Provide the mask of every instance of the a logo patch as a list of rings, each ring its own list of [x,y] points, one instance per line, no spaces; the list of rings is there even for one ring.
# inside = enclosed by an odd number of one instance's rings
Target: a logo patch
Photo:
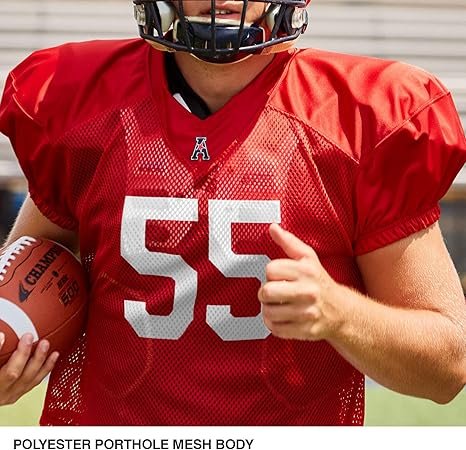
[[[26,301],[32,292],[35,288],[35,286],[33,289],[29,290],[27,290],[24,286],[22,282],[20,282],[19,285],[19,299],[20,303],[22,303]]]
[[[22,303],[26,301],[32,292],[43,275],[56,260],[59,256],[64,250],[61,246],[55,245],[50,249],[49,249],[35,265],[25,277],[19,285],[19,301]]]
[[[207,146],[207,138],[205,137],[196,137],[196,141],[194,149],[191,158],[192,161],[198,161],[200,156],[201,156],[202,160],[206,161],[210,160],[210,157]]]

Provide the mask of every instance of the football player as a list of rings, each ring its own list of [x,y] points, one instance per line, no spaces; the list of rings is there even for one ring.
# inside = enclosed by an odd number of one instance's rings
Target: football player
[[[311,49],[295,51],[291,44],[307,28],[306,0],[246,1],[174,1],[134,0],[136,17],[142,39],[74,43],[35,52],[10,73],[0,108],[0,130],[9,137],[29,183],[29,193],[7,242],[21,235],[41,236],[58,241],[79,253],[89,276],[91,295],[87,331],[68,354],[49,354],[45,340],[31,353],[31,335],[23,336],[15,353],[0,370],[0,403],[11,403],[39,382],[52,368],[41,424],[171,425],[176,424],[261,425],[362,424],[364,417],[364,373],[393,391],[448,403],[466,384],[466,309],[460,283],[439,231],[439,201],[466,160],[465,137],[449,91],[429,73],[401,63]]]

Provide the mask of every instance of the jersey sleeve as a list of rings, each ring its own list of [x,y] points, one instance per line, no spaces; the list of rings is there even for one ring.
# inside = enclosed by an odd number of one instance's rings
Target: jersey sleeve
[[[466,160],[466,144],[463,129],[450,94],[445,92],[422,105],[418,110],[381,140],[371,151],[362,155],[355,184],[354,199],[357,224],[354,250],[356,255],[367,253],[390,244],[428,227],[439,219],[440,213],[438,202],[443,197]]]
[[[76,223],[67,195],[67,181],[69,177],[69,167],[65,149],[54,143],[54,139],[50,132],[60,115],[60,110],[53,110],[54,98],[53,86],[57,68],[58,49],[48,49],[34,53],[12,71],[8,77],[0,106],[0,131],[9,138],[18,160],[27,180],[31,198],[44,215],[59,226],[68,229],[75,229]]]

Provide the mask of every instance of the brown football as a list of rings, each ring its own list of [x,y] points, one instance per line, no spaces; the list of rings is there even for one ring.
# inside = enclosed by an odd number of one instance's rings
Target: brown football
[[[20,336],[26,333],[32,333],[35,342],[45,337],[50,343],[50,351],[62,351],[67,349],[82,333],[86,316],[88,293],[85,273],[79,261],[68,249],[52,241],[24,236],[4,249],[0,256],[0,332],[5,333],[5,342],[0,351],[0,366],[4,364],[16,348]]]

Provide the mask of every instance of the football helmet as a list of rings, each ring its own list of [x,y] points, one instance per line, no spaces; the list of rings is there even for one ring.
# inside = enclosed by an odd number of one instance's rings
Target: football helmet
[[[156,48],[167,51],[186,51],[205,61],[216,63],[231,63],[242,59],[252,54],[267,54],[285,50],[293,45],[293,41],[307,28],[308,16],[305,8],[311,0],[240,0],[234,3],[243,3],[238,20],[220,18],[216,11],[216,0],[211,0],[210,16],[197,17],[184,15],[183,0],[133,0],[135,16],[138,25],[140,36],[148,41]],[[253,23],[246,22],[247,7],[250,2],[266,3],[264,13]]]

